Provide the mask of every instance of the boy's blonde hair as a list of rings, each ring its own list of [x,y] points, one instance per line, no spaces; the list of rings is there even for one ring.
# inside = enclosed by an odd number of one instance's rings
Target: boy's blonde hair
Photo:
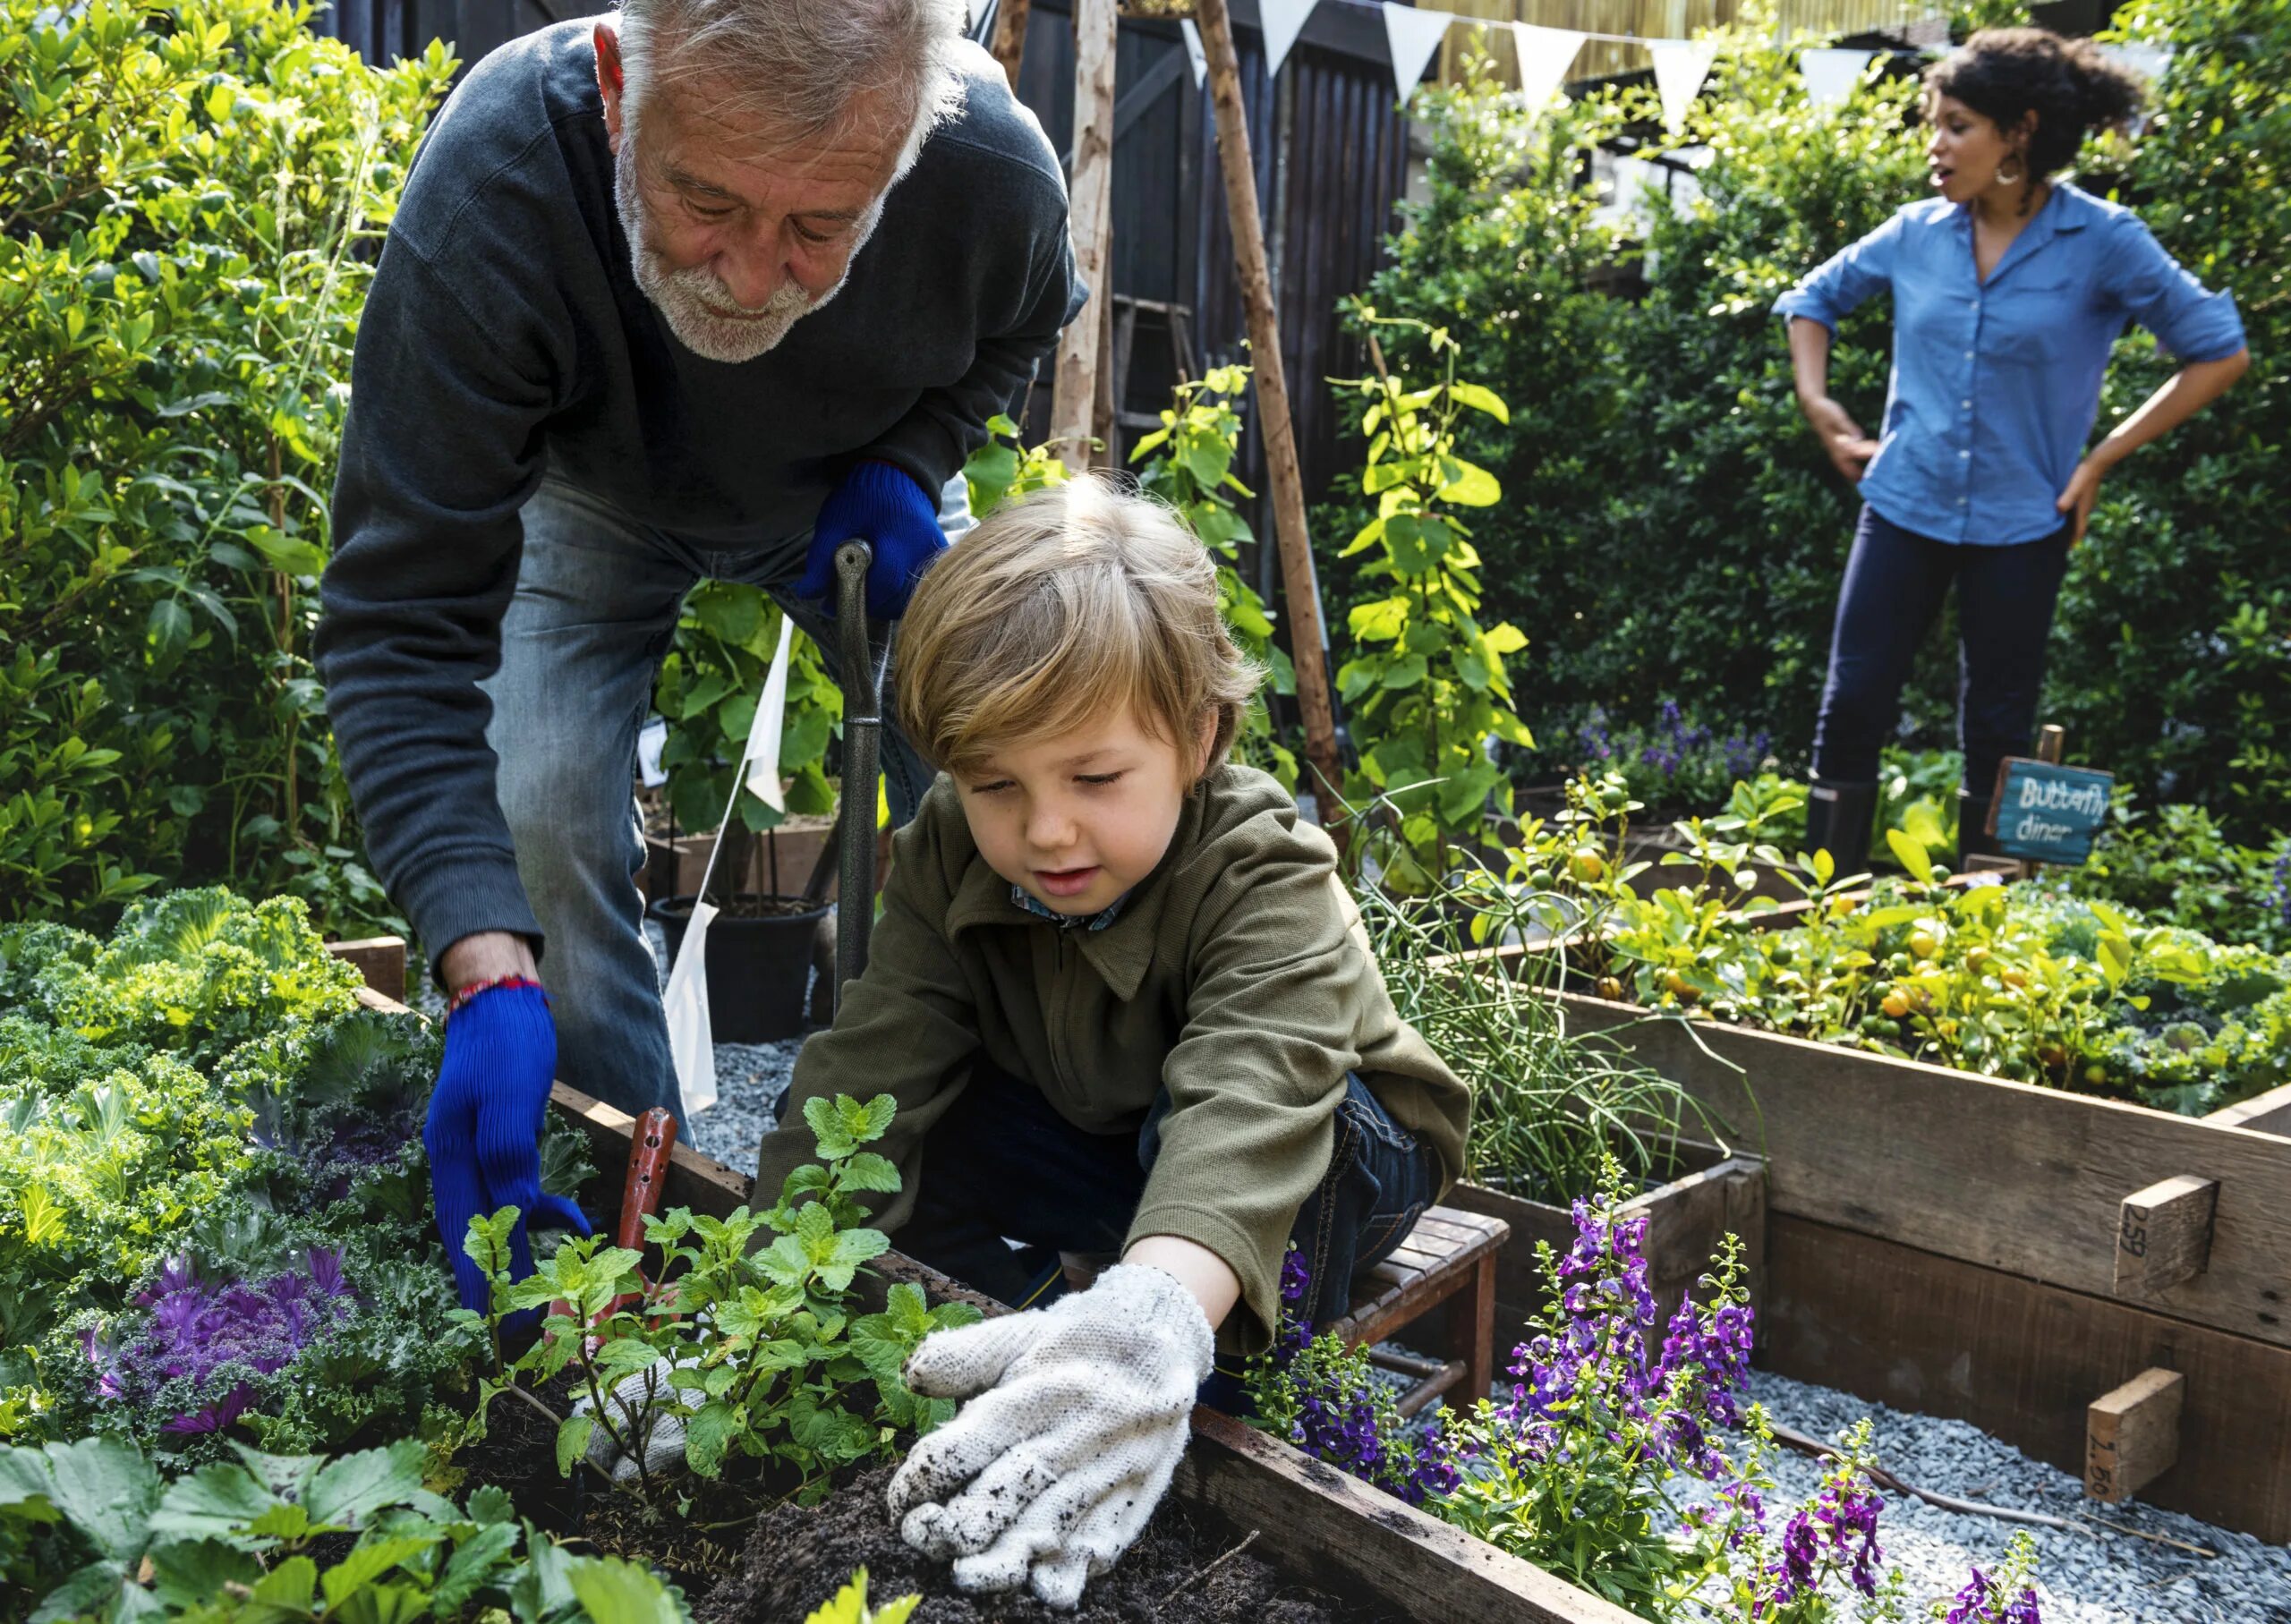
[[[1188,752],[1205,714],[1215,714],[1215,733],[1205,771],[1222,764],[1263,672],[1236,649],[1220,612],[1214,563],[1202,544],[1168,506],[1086,475],[1004,506],[945,552],[916,589],[899,636],[898,716],[909,741],[940,768],[958,772],[977,769],[995,749],[1066,732],[1129,709],[1147,730]]]

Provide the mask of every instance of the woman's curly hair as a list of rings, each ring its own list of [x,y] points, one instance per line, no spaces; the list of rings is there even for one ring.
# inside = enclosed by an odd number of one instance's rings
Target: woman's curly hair
[[[2147,88],[2142,76],[2106,56],[2089,38],[2068,38],[2038,27],[1981,30],[1925,72],[1928,90],[1953,98],[2009,133],[2033,110],[2038,120],[2023,153],[2030,180],[2051,175],[2070,163],[2090,131],[2126,123],[2141,111]]]

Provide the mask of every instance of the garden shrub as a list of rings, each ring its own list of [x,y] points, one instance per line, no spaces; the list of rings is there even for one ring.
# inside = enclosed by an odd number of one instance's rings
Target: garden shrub
[[[1683,140],[1708,148],[1698,204],[1655,208],[1644,238],[1594,218],[1584,176],[1600,140],[1657,137],[1643,89],[1601,92],[1537,123],[1486,82],[1427,94],[1417,106],[1433,137],[1426,201],[1410,210],[1370,295],[1380,310],[1449,327],[1470,367],[1516,407],[1511,426],[1472,423],[1465,449],[1502,480],[1507,504],[1477,517],[1491,614],[1518,625],[1530,642],[1517,678],[1522,715],[1545,736],[1546,760],[1580,763],[1573,730],[1595,704],[1609,727],[1648,725],[1672,698],[1713,731],[1768,732],[1785,762],[1806,757],[1856,504],[1804,429],[1773,301],[1799,277],[1926,191],[1912,77],[1874,73],[1842,108],[1817,116],[1789,51],[1747,30],[1730,33]],[[2276,269],[2291,252],[2291,187],[2279,174],[2291,149],[2291,13],[2262,1],[2137,0],[2118,21],[2176,53],[2139,141],[2095,140],[2074,179],[2139,210],[2183,265],[2238,299],[2257,365],[2227,396],[2112,474],[2061,598],[2041,717],[2067,726],[2073,758],[2112,769],[2147,795],[2204,801],[2248,838],[2291,796],[2291,557],[2274,491],[2291,409],[2291,382],[2273,361],[2291,340]],[[1886,302],[1874,299],[1844,323],[1832,362],[1832,390],[1867,427],[1879,420],[1892,341]],[[1955,654],[1938,634],[1926,644],[1903,704],[1906,738],[1948,743],[1955,714]],[[2137,331],[2119,346],[2100,413],[2103,426],[2120,418],[2167,376],[2169,365]],[[1358,516],[1333,514],[1320,528],[1330,552]],[[1646,291],[1621,297],[1597,291],[1636,274]]]
[[[2291,833],[2278,833],[2257,847],[2231,841],[2208,810],[2186,803],[2167,804],[2150,815],[2134,811],[2128,798],[2121,795],[2089,862],[2080,868],[2060,872],[2054,882],[2075,895],[2116,902],[2137,908],[2158,922],[2185,927],[2219,940],[2291,953]]]
[[[358,838],[307,654],[329,538],[326,498],[343,414],[354,324],[378,240],[427,116],[454,66],[442,45],[388,69],[370,69],[344,44],[309,33],[310,5],[281,0],[97,0],[68,8],[0,0],[0,91],[10,112],[0,132],[0,919],[105,910],[162,880],[226,874],[250,889],[302,893],[331,921],[386,915],[381,889],[354,859]]]

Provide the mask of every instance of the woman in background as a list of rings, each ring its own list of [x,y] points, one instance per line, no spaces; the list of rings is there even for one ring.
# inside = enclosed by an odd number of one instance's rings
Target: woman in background
[[[1909,204],[1779,300],[1803,412],[1840,473],[1858,484],[1863,505],[1844,580],[1815,741],[1808,846],[1852,866],[1869,853],[1881,744],[1891,731],[1915,650],[1955,583],[1961,642],[1959,857],[1992,847],[1983,833],[2000,760],[2028,753],[2058,587],[2108,471],[2223,393],[2249,365],[2241,323],[2230,295],[2208,291],[2169,257],[2134,213],[2052,178],[2071,161],[2090,131],[2125,123],[2140,110],[2143,81],[2087,42],[2023,28],[1983,30],[1927,72],[1924,104],[1932,197]],[[1870,440],[1827,392],[1827,365],[1836,321],[1881,290],[1894,300],[1895,355],[1881,438]],[[2135,320],[2183,363],[2177,373],[2087,451],[2113,342]]]

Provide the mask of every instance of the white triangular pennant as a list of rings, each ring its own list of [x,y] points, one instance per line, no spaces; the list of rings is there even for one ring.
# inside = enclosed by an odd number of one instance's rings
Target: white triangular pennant
[[[1259,13],[1269,77],[1277,76],[1298,36],[1318,0],[1261,0]]]
[[[1666,39],[1648,42],[1665,128],[1674,134],[1682,128],[1686,114],[1708,77],[1717,50],[1716,41]]]
[[[1844,48],[1817,48],[1800,52],[1800,64],[1810,103],[1818,111],[1826,111],[1844,103],[1858,82],[1875,52]]]
[[[1205,51],[1195,20],[1188,15],[1180,19],[1181,34],[1191,68],[1194,83],[1197,90],[1205,81],[1207,71]]]
[[[786,812],[778,764],[783,735],[793,622],[783,613],[779,642],[752,724],[743,765],[745,786],[778,812]]]
[[[1385,0],[1382,6],[1398,100],[1406,104],[1443,42],[1453,15],[1447,13],[1426,10]]]
[[[1530,115],[1539,114],[1560,90],[1586,36],[1580,32],[1514,21],[1512,28],[1520,71],[1522,104]]]
[[[711,1108],[718,1099],[705,960],[707,929],[719,911],[703,898],[695,899],[663,998],[673,1065],[681,1096],[683,1112],[687,1118]]]

